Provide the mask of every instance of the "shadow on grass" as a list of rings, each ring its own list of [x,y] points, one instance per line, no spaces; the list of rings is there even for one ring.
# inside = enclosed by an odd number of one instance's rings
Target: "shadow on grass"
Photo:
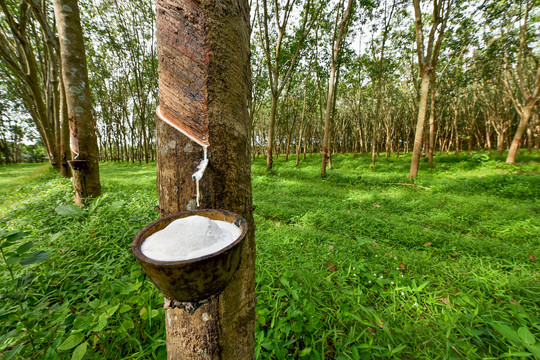
[[[511,199],[530,200],[540,199],[540,174],[520,175],[504,175],[488,175],[481,177],[460,177],[452,181],[442,182],[437,185],[437,191],[443,193],[449,194],[466,195],[491,196]]]

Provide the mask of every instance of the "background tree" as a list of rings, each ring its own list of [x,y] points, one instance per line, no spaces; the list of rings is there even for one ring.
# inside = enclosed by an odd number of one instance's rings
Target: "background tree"
[[[76,204],[86,204],[90,199],[101,195],[101,188],[99,176],[98,149],[95,121],[93,117],[85,48],[77,0],[54,0],[54,8],[60,41],[60,55],[62,63],[62,75],[66,91],[67,112],[69,120],[70,140],[74,162],[73,171],[74,200]]]
[[[300,21],[297,25],[292,36],[286,33],[297,1],[293,0],[287,0],[286,4],[281,4],[276,0],[271,4],[274,11],[274,17],[269,15],[269,10],[268,0],[262,0],[262,9],[257,5],[256,14],[259,26],[258,35],[268,70],[268,80],[271,92],[271,104],[268,128],[267,161],[267,170],[272,169],[272,160],[274,141],[274,130],[277,106],[280,96],[292,73],[298,59],[303,44],[308,34],[315,24],[322,5],[315,10],[313,0],[309,0],[305,3]],[[270,25],[277,27],[274,32]]]
[[[519,46],[515,60],[511,64],[507,50],[504,55],[505,62],[504,83],[508,95],[511,99],[516,111],[519,114],[520,120],[508,153],[506,161],[509,164],[514,163],[517,152],[520,146],[523,135],[527,129],[528,123],[534,108],[540,99],[540,55],[538,48],[534,49],[530,46],[531,41],[538,38],[538,27],[529,26],[529,22],[533,17],[533,20],[538,20],[538,15],[533,12],[538,8],[538,1],[534,0],[530,0],[513,5],[517,7],[517,18],[519,26]]]
[[[334,92],[338,82],[336,76],[336,72],[339,66],[338,59],[340,53],[342,40],[345,35],[353,5],[353,0],[348,0],[347,6],[341,14],[341,10],[344,6],[344,1],[339,1],[336,11],[334,34],[332,44],[330,76],[328,84],[328,89],[325,116],[325,122],[324,135],[322,145],[322,153],[321,174],[322,178],[326,176],[328,145],[331,123],[331,112],[333,107],[335,107],[334,96]]]
[[[427,40],[427,44],[424,43],[424,30],[420,0],[413,0],[415,18],[416,42],[418,59],[421,81],[420,98],[418,108],[418,117],[416,127],[411,165],[409,176],[409,180],[417,178],[420,155],[422,148],[424,125],[427,108],[427,102],[429,91],[429,87],[432,71],[435,71],[438,61],[439,52],[450,13],[453,0],[433,0],[432,25]]]
[[[4,80],[9,83],[8,90],[19,98],[34,121],[43,143],[47,150],[50,162],[58,171],[61,167],[62,156],[60,151],[61,145],[60,101],[59,72],[57,41],[50,25],[50,9],[46,2],[18,1],[0,0],[1,13],[0,22],[0,74]],[[63,173],[66,177],[69,173]]]

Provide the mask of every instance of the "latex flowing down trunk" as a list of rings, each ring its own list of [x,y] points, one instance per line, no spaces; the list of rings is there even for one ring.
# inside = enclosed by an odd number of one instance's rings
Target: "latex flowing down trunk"
[[[230,210],[242,216],[248,221],[249,229],[242,252],[240,267],[225,290],[205,303],[180,303],[165,298],[168,359],[252,359],[254,355],[255,307],[255,248],[250,166],[250,131],[248,109],[251,79],[250,64],[250,47],[249,6],[246,0],[223,1],[157,0],[157,37],[158,45],[160,110],[157,120],[157,187],[161,217],[181,211],[197,209],[196,184],[191,178],[203,156],[203,144],[208,145],[208,165],[200,182],[199,208]]]
[[[92,108],[85,49],[77,0],[54,0],[54,10],[59,36],[63,79],[65,90],[69,123],[71,149],[74,162],[73,167],[74,202],[80,204],[87,203],[90,199],[101,195],[98,159],[98,147],[96,133],[96,125],[92,113]]]

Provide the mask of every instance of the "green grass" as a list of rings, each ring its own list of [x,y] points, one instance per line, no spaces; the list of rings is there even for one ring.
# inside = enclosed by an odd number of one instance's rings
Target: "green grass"
[[[50,169],[49,163],[45,164],[14,164],[7,166],[0,166],[0,198],[7,196],[10,193],[16,190],[16,188],[32,180]]]
[[[539,309],[540,203],[540,156],[519,155],[517,165],[505,165],[503,157],[437,156],[434,171],[422,162],[416,186],[398,185],[407,181],[410,156],[380,158],[373,168],[368,158],[336,155],[325,180],[320,178],[320,156],[312,156],[295,168],[294,161],[274,160],[274,171],[266,173],[264,159],[257,159],[252,167],[257,249],[257,311],[256,354],[259,359],[361,359],[393,358],[412,359],[495,359],[507,356],[538,358],[540,335]],[[163,358],[165,349],[162,298],[145,277],[129,251],[133,235],[144,225],[156,218],[155,164],[141,165],[104,163],[100,167],[104,194],[89,210],[71,217],[58,216],[54,208],[71,202],[71,182],[46,172],[0,197],[0,227],[30,232],[20,243],[32,240],[34,249],[47,251],[51,259],[36,265],[12,265],[18,280],[12,281],[4,266],[0,274],[0,352],[4,357],[52,359],[72,357],[73,350],[86,348],[86,358]],[[0,182],[7,170],[0,167]],[[36,168],[27,167],[27,175]]]

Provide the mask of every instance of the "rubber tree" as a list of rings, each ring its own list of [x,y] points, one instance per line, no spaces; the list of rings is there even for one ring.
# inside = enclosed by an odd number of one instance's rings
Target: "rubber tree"
[[[432,26],[427,39],[427,44],[424,44],[424,34],[423,23],[420,0],[413,0],[417,49],[418,63],[421,81],[420,99],[418,109],[418,113],[410,171],[409,176],[409,181],[417,178],[420,156],[422,148],[424,128],[431,75],[437,66],[439,53],[442,41],[448,20],[453,0],[433,0]]]
[[[340,8],[345,4],[340,1],[337,8],[335,23],[335,35],[332,42],[332,53],[330,75],[328,86],[327,101],[325,113],[325,123],[323,140],[322,145],[321,176],[323,179],[326,175],[326,170],[328,159],[328,146],[330,134],[331,122],[331,115],[334,98],[334,92],[337,86],[336,72],[339,65],[338,60],[340,53],[342,40],[345,35],[346,28],[348,24],[349,18],[353,4],[353,0],[348,0],[347,6],[342,15],[340,12]],[[340,20],[340,15],[342,16]]]
[[[536,54],[529,46],[530,36],[527,30],[530,14],[532,10],[536,7],[537,1],[532,0],[525,3],[525,13],[522,20],[520,18],[520,43],[515,68],[511,69],[505,55],[505,61],[504,82],[507,94],[509,95],[520,118],[519,123],[512,142],[506,159],[506,163],[513,164],[523,136],[528,127],[528,123],[534,108],[540,99],[540,57],[537,50]]]
[[[277,34],[272,34],[270,29],[271,15],[269,15],[269,9],[268,0],[263,0],[262,8],[263,12],[261,15],[259,3],[257,1],[257,20],[259,25],[259,29],[258,33],[265,57],[271,93],[271,105],[268,129],[267,160],[267,170],[271,170],[273,162],[274,135],[277,108],[280,97],[293,71],[298,60],[303,44],[314,25],[321,10],[322,6],[315,10],[313,8],[313,0],[307,0],[304,6],[301,23],[296,31],[297,39],[291,42],[295,48],[289,50],[290,53],[283,55],[288,52],[283,50],[284,44],[287,39],[287,27],[296,2],[288,0],[285,5],[279,4],[279,0],[272,0],[270,6],[275,9],[274,13],[275,17],[274,22],[277,29]],[[284,59],[286,55],[290,55],[290,58]]]
[[[48,40],[54,41],[54,36],[44,28],[49,26],[47,21],[42,21],[45,15],[29,1],[21,1],[20,4],[0,0],[0,75],[11,83],[10,91],[17,95],[34,121],[43,143],[47,151],[51,165],[56,169],[60,170],[60,152],[58,144],[59,133],[55,131],[59,120],[54,114],[58,113],[57,101],[47,101],[47,99],[58,99],[58,91],[53,82],[57,82],[57,62]],[[42,31],[43,39],[35,30],[38,22]],[[42,42],[50,51],[43,52]]]
[[[86,53],[77,0],[54,0],[54,9],[57,28],[60,41],[60,52],[62,75],[64,85],[70,136],[70,142],[73,159],[77,165],[73,166],[74,203],[79,204],[86,204],[90,199],[101,195],[101,188],[99,176],[98,153],[98,147],[96,133],[96,126],[92,111],[91,95],[89,86]]]
[[[255,301],[255,252],[250,160],[250,129],[248,107],[251,88],[249,4],[247,0],[206,0],[199,2],[184,0],[158,0],[156,9],[159,83],[159,110],[156,122],[157,136],[157,187],[160,213],[162,217],[185,210],[197,209],[196,184],[191,177],[205,153],[201,144],[208,144],[207,152],[209,163],[199,185],[199,208],[224,209],[237,213],[246,219],[250,230],[245,239],[240,266],[228,287],[223,292],[204,303],[182,303],[165,298],[165,307],[168,359],[254,359]]]

